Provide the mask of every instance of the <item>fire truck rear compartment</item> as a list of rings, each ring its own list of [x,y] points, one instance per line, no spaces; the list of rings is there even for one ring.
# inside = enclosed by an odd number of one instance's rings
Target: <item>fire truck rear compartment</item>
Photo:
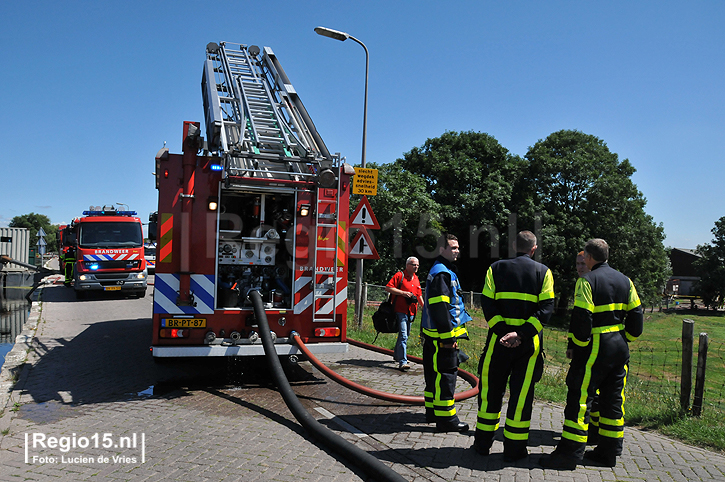
[[[294,193],[248,193],[231,191],[222,194],[219,213],[219,240],[217,254],[217,308],[253,308],[246,295],[252,289],[260,291],[267,308],[288,309],[292,307],[292,281],[294,238],[294,212],[295,200]]]

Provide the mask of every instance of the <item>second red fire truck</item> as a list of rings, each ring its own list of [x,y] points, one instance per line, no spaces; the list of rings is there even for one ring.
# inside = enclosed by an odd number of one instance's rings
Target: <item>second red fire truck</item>
[[[59,239],[61,252],[61,269],[65,274],[65,285],[70,286],[72,281],[77,299],[82,299],[91,291],[120,292],[144,298],[147,288],[147,273],[144,255],[143,232],[141,222],[134,211],[120,211],[111,206],[92,206],[89,210],[83,212],[83,217],[74,219],[70,225],[61,227]]]
[[[348,221],[350,182],[354,169],[328,150],[272,49],[225,42],[207,44],[202,80],[206,142],[198,122],[183,123],[183,154],[171,154],[164,147],[156,156],[156,179],[159,196],[158,212],[151,216],[149,234],[157,239],[153,315],[152,353],[155,359],[177,357],[238,356],[264,355],[259,329],[248,293],[254,289],[261,294],[278,355],[296,356],[298,349],[290,340],[295,331],[313,353],[346,352],[347,268]]]

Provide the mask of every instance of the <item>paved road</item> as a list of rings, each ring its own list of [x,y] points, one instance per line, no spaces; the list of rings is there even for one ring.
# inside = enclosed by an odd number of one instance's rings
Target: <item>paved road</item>
[[[19,380],[0,402],[7,407],[0,418],[0,480],[127,480],[252,481],[257,480],[364,481],[363,473],[310,440],[264,376],[264,366],[249,366],[223,360],[157,367],[149,355],[151,299],[96,299],[75,302],[71,290],[50,284],[41,290],[42,313],[28,323],[27,344],[33,348],[16,371]],[[529,460],[514,465],[505,464],[498,452],[483,459],[470,450],[471,435],[437,434],[424,420],[423,408],[388,403],[351,392],[330,381],[305,362],[290,372],[294,390],[310,413],[341,436],[380,459],[410,481],[658,481],[725,480],[725,456],[685,445],[650,432],[626,428],[624,455],[616,468],[581,467],[572,473],[537,468],[538,455],[553,450],[563,422],[561,406],[535,402]],[[346,355],[326,356],[326,363],[344,376],[382,391],[419,395],[422,389],[422,368],[416,367],[408,373],[398,372],[390,357],[352,347]],[[459,403],[460,415],[472,425],[475,419],[475,399]],[[40,438],[47,444],[56,436],[60,446],[42,448]],[[11,354],[24,354],[23,338]],[[498,439],[493,451],[500,452],[503,445]],[[5,379],[14,372],[3,369]]]

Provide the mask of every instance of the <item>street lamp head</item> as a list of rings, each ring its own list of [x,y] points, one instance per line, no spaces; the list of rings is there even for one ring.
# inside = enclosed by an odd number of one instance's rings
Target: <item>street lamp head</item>
[[[349,34],[335,30],[324,27],[315,27],[315,32],[320,35],[342,41],[344,41],[350,38]]]

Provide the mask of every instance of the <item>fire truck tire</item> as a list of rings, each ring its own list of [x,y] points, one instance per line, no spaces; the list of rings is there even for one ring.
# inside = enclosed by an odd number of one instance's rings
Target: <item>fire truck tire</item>
[[[258,291],[251,291],[248,296],[252,301],[259,327],[266,358],[278,389],[288,407],[297,420],[313,438],[361,469],[372,480],[387,482],[405,482],[403,477],[369,453],[354,445],[322,425],[307,411],[296,396],[285,376],[284,371],[278,357],[270,334],[270,330],[261,295]]]

